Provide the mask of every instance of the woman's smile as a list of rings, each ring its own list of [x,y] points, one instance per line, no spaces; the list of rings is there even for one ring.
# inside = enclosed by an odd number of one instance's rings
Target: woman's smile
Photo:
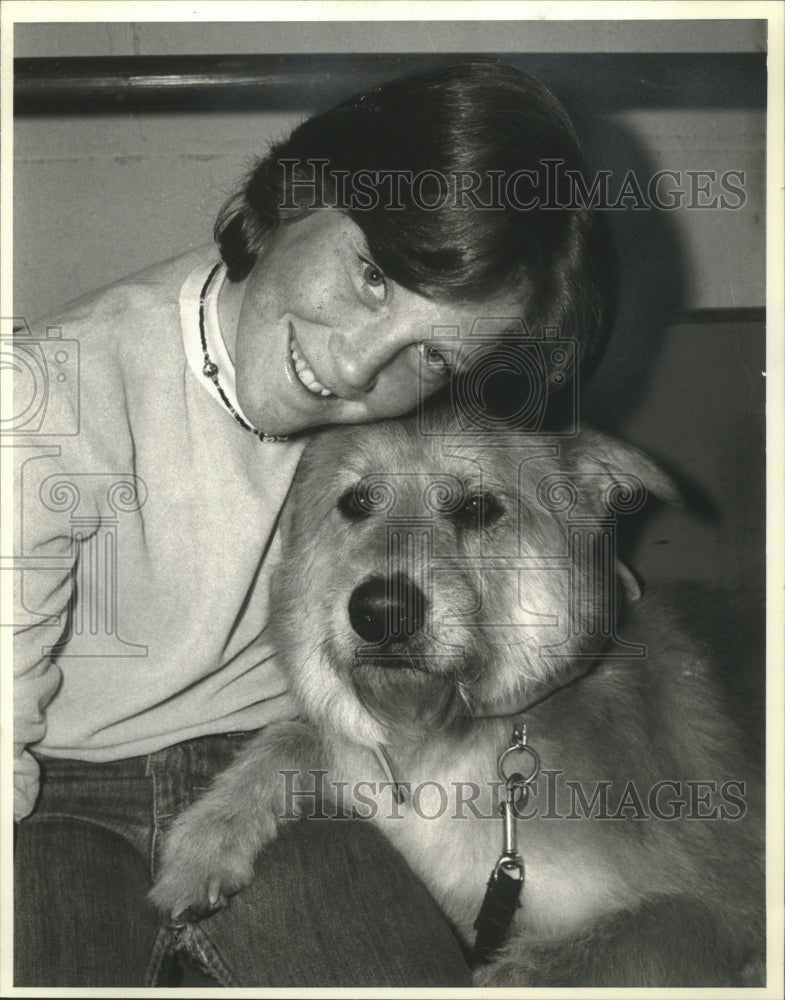
[[[329,397],[335,395],[318,381],[297,340],[293,324],[289,322],[289,352],[296,378],[304,388],[313,394],[323,397]]]

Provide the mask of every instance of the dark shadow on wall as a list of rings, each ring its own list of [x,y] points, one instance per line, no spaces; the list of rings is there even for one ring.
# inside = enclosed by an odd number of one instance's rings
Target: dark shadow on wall
[[[610,171],[609,185],[612,201],[620,205],[605,211],[618,258],[619,298],[613,331],[601,362],[582,392],[582,418],[600,427],[613,431],[635,405],[657,361],[663,330],[686,305],[684,245],[674,215],[654,207],[640,208],[639,187],[647,200],[647,187],[656,169],[637,139],[611,118],[599,118],[581,128],[591,170]],[[627,189],[636,192],[629,197],[619,197]]]

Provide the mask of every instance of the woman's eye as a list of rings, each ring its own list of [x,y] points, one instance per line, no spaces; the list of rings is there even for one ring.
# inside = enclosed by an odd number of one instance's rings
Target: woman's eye
[[[363,282],[368,288],[373,296],[378,300],[383,301],[387,292],[387,283],[384,274],[378,266],[368,261],[363,262],[362,278]]]
[[[422,343],[420,347],[421,356],[424,364],[427,369],[438,371],[443,371],[449,369],[449,363],[443,354],[437,349],[428,344]]]
[[[366,263],[363,274],[365,281],[372,285],[384,284],[384,276],[379,268],[375,265],[370,263]]]

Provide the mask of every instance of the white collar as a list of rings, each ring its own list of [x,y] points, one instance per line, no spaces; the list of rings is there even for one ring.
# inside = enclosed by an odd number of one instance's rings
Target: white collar
[[[184,349],[189,366],[200,384],[214,399],[230,419],[234,419],[221,398],[214,382],[204,374],[203,369],[205,362],[199,323],[199,304],[202,291],[211,272],[216,266],[216,261],[198,266],[186,279],[180,293],[180,315]],[[207,352],[219,369],[221,388],[232,407],[247,423],[251,423],[242,411],[236,395],[236,377],[235,368],[221,333],[218,315],[218,298],[226,277],[226,267],[222,262],[216,270],[204,299],[204,329]]]

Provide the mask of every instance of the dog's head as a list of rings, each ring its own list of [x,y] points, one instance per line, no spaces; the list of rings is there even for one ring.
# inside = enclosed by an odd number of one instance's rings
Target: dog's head
[[[641,505],[647,490],[670,502],[679,500],[671,481],[641,452],[592,430],[569,440],[522,434],[496,440],[457,434],[444,414],[433,413],[424,426],[419,418],[322,431],[306,449],[293,485],[283,524],[283,560],[274,582],[272,619],[282,657],[308,714],[361,743],[394,742],[477,715],[508,714],[526,706],[588,668],[608,640],[616,609],[613,523],[616,515]]]

